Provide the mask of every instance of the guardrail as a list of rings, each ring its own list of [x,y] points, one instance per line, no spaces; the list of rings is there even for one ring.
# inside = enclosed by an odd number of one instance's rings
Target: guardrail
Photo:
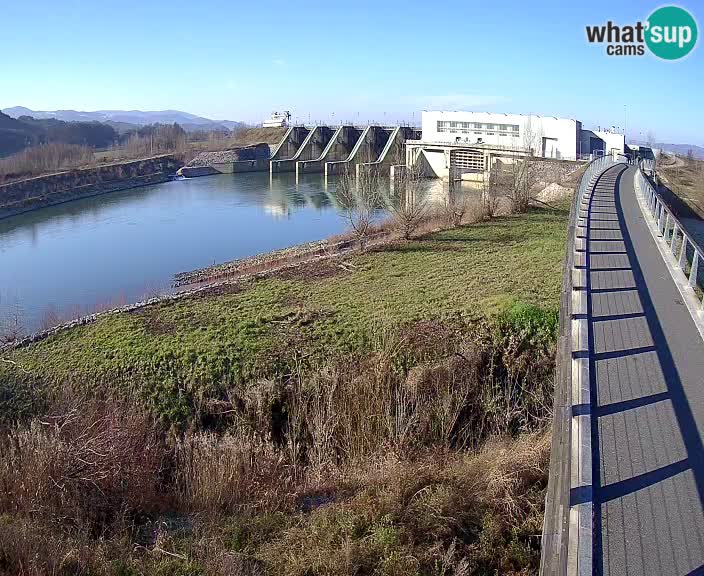
[[[641,197],[645,207],[653,218],[659,234],[668,245],[670,258],[683,272],[690,287],[695,290],[702,287],[699,281],[700,269],[704,263],[704,255],[699,246],[686,231],[684,227],[667,205],[644,173],[642,167],[643,161],[636,174],[637,192]],[[700,299],[700,310],[704,308],[704,300]]]
[[[572,388],[573,368],[572,364],[573,296],[573,272],[575,265],[577,227],[587,225],[582,204],[599,175],[606,169],[622,160],[615,160],[612,154],[593,159],[585,170],[575,191],[575,197],[571,207],[563,272],[557,348],[555,392],[553,414],[553,432],[549,478],[546,495],[544,525],[542,534],[540,576],[566,576],[568,570],[569,540],[577,528],[571,521],[570,510],[572,435]],[[573,545],[572,554],[576,553]]]
[[[655,159],[641,159],[639,166],[643,172],[649,172],[651,176],[655,172],[656,164]]]
[[[585,255],[588,245],[585,234],[589,220],[589,206],[595,184],[602,173],[609,168],[618,164],[640,165],[635,176],[643,193],[642,201],[655,219],[659,231],[668,242],[671,253],[685,273],[691,260],[688,278],[691,287],[697,286],[699,268],[704,275],[704,255],[650,184],[642,170],[644,161],[637,161],[622,154],[615,153],[595,158],[586,168],[577,186],[569,220],[568,239],[563,275],[558,337],[552,447],[549,478],[546,497],[540,572],[540,576],[563,576],[591,572],[591,548],[592,544],[591,503],[571,505],[570,494],[572,489],[591,485],[591,467],[581,469],[572,458],[582,450],[591,455],[590,424],[584,421],[586,416],[573,412],[572,406],[591,403],[589,389],[579,385],[587,378],[583,372],[584,356],[574,357],[574,342],[583,340],[580,330],[583,316],[587,313],[587,299],[579,296],[585,285]]]
[[[617,163],[612,154],[599,156],[590,163],[584,173],[580,181],[579,187],[577,191],[578,193],[574,201],[578,202],[583,195],[587,188],[593,185],[593,179],[607,168],[616,163]]]

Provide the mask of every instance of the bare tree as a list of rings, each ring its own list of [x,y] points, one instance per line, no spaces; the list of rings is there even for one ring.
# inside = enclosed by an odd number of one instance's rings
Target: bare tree
[[[176,123],[172,124],[157,124],[145,126],[136,130],[129,135],[126,142],[123,147],[124,153],[129,157],[140,158],[167,153],[184,153],[187,149],[187,135],[181,126]]]
[[[511,203],[511,208],[514,213],[523,213],[527,211],[530,204],[533,185],[537,182],[537,178],[536,161],[529,157],[522,157],[516,156],[511,163],[506,163],[509,179],[509,184],[507,195]]]
[[[381,203],[382,198],[380,176],[373,170],[360,170],[359,177],[355,179],[351,172],[347,171],[341,176],[337,188],[337,198],[343,210],[343,214],[360,245],[361,249],[365,249],[367,239],[372,230],[375,214]]]
[[[506,163],[510,178],[507,195],[511,202],[512,211],[516,213],[522,213],[528,210],[532,196],[532,191],[539,178],[539,162],[536,158],[535,152],[540,150],[542,143],[542,133],[540,129],[535,130],[530,119],[524,125],[522,144],[522,150],[516,150],[510,163]]]
[[[482,212],[485,217],[490,218],[494,218],[498,212],[500,197],[500,191],[499,176],[495,170],[491,169],[487,172],[484,172],[481,189],[481,194]]]
[[[463,193],[461,189],[461,173],[452,165],[449,172],[447,193],[444,197],[443,205],[440,208],[443,219],[447,225],[452,227],[459,226],[462,222],[469,207],[469,200],[467,194]]]
[[[413,166],[405,169],[394,182],[394,193],[387,205],[392,217],[393,225],[407,241],[425,220],[428,214],[428,202],[422,184],[423,179],[419,166]]]

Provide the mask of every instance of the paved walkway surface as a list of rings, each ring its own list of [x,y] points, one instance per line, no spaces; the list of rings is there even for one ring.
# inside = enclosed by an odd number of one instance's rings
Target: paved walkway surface
[[[607,170],[597,182],[589,210],[587,251],[589,348],[592,425],[594,524],[594,573],[616,576],[704,574],[704,352],[704,344],[656,245],[639,206],[633,187],[634,168],[619,164]]]

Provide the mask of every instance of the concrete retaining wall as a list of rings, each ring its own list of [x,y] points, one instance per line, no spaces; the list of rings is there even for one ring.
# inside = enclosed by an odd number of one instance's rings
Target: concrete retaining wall
[[[198,177],[203,176],[213,175],[221,173],[219,170],[214,167],[210,166],[205,166],[189,167],[185,166],[178,170],[178,175],[188,178]]]
[[[43,207],[54,205],[78,199],[167,181],[173,177],[180,165],[179,159],[173,155],[165,155],[152,158],[79,170],[75,170],[14,182],[0,186],[0,218],[5,218]]]
[[[257,159],[259,160],[242,161],[234,162],[230,165],[232,173],[251,172],[268,171],[269,167],[270,159]]]

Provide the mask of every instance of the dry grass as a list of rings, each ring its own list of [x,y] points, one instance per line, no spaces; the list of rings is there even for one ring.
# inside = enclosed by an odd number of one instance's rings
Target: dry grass
[[[246,432],[220,435],[209,432],[201,432],[186,436],[178,441],[175,451],[176,491],[180,507],[187,511],[205,513],[215,517],[220,514],[232,514],[245,507],[267,508],[276,505],[289,484],[288,471],[280,452],[270,443]]]
[[[693,159],[663,155],[658,163],[658,174],[667,187],[688,205],[700,218],[704,218],[704,161]]]
[[[80,533],[16,516],[0,516],[0,573],[32,575],[49,574],[214,574],[250,576],[274,574],[299,575],[430,574],[461,575],[497,573],[503,575],[536,573],[539,560],[539,538],[549,458],[549,433],[529,434],[517,441],[496,437],[478,454],[423,452],[410,459],[388,450],[379,450],[364,463],[328,470],[324,476],[310,477],[289,487],[288,496],[274,512],[251,506],[232,515],[215,517],[183,513],[146,521],[137,528],[118,530],[108,537],[94,539]]]
[[[265,143],[271,146],[277,145],[282,139],[287,129],[288,128],[263,128],[242,128],[234,130],[231,134],[212,133],[204,140],[189,143],[189,147],[194,151],[200,152],[205,151],[219,151]]]
[[[317,365],[297,361],[275,380],[254,381],[209,403],[203,428],[176,432],[160,425],[130,401],[80,397],[68,391],[56,399],[47,399],[40,415],[27,422],[7,425],[0,439],[0,573],[41,574],[443,574],[526,573],[537,569],[549,439],[544,430],[549,419],[555,320],[525,310],[505,317],[495,325],[471,325],[425,321],[403,331],[381,324],[373,332],[372,352]]]
[[[379,452],[363,464],[323,476],[320,481],[311,483],[300,496],[301,512],[277,518],[276,537],[258,543],[256,534],[243,538],[238,551],[260,560],[270,573],[298,575],[313,574],[480,574],[484,573],[517,574],[536,570],[539,557],[539,536],[542,517],[541,491],[546,482],[549,457],[549,437],[543,434],[525,436],[519,442],[496,438],[477,454],[424,452],[409,460],[392,451]]]
[[[158,509],[162,503],[158,488],[165,458],[163,442],[150,418],[136,408],[113,403],[72,401],[70,406],[55,406],[61,413],[52,413],[32,421],[29,426],[12,429],[0,438],[0,513],[28,516],[38,516],[48,522],[78,526],[91,533],[99,533],[104,527],[133,514]]]
[[[36,176],[84,166],[90,164],[93,160],[93,151],[85,146],[60,143],[49,143],[32,147],[0,160],[0,183],[8,181]]]

